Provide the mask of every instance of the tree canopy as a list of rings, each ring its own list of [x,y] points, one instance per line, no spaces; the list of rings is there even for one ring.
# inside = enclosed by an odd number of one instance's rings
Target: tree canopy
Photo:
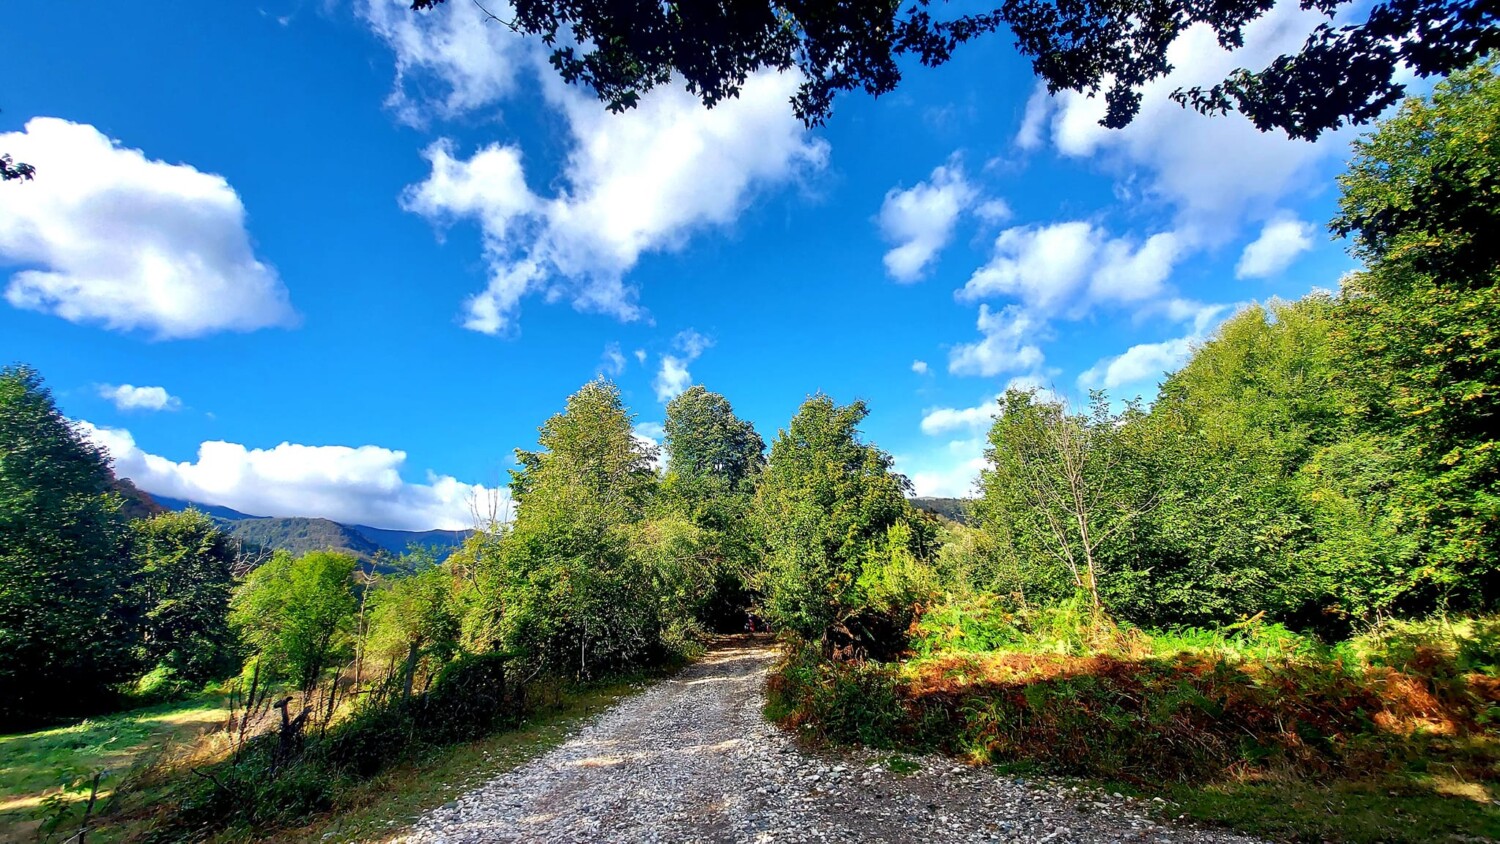
[[[708,107],[737,95],[751,74],[764,69],[799,71],[804,80],[792,101],[795,114],[811,127],[825,121],[837,94],[858,89],[877,96],[897,88],[905,59],[933,67],[944,64],[967,42],[1009,28],[1020,51],[1052,94],[1065,90],[1104,95],[1108,106],[1104,126],[1127,126],[1140,110],[1142,87],[1172,71],[1167,50],[1184,31],[1198,23],[1212,28],[1221,46],[1240,47],[1246,26],[1271,10],[1275,0],[1155,0],[1144,5],[1130,0],[1004,0],[996,7],[947,14],[930,0],[868,2],[833,0],[784,4],[752,0],[712,3],[511,0],[512,18],[489,17],[517,32],[540,37],[551,49],[550,62],[568,83],[588,85],[613,111],[632,108],[647,90],[678,80]],[[1386,0],[1371,7],[1363,23],[1334,23],[1354,0],[1307,0],[1304,4],[1329,16],[1296,54],[1279,56],[1263,69],[1237,69],[1213,87],[1176,91],[1173,98],[1204,113],[1242,112],[1260,129],[1280,128],[1293,137],[1312,138],[1346,123],[1368,123],[1405,94],[1396,72],[1404,67],[1422,77],[1454,72],[1500,45],[1494,4],[1480,0]],[[431,9],[447,0],[411,0],[414,10]]]
[[[0,368],[0,718],[77,709],[129,675],[133,666],[129,630],[132,626],[126,594],[130,573],[125,533],[106,453],[83,437],[62,415],[36,371],[25,367]]]

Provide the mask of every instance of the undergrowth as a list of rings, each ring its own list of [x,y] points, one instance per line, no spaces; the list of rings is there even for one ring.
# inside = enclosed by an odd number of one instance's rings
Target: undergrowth
[[[265,830],[291,825],[332,807],[338,794],[396,765],[419,757],[430,749],[472,740],[518,723],[526,710],[526,699],[505,675],[507,657],[501,654],[463,655],[444,668],[427,692],[406,697],[393,695],[374,699],[323,732],[289,737],[274,729],[254,736],[230,755],[205,763],[162,768],[156,782],[143,782],[139,786],[160,792],[150,806],[145,841],[168,841],[205,838],[230,828]]]
[[[1333,647],[1257,619],[1219,630],[1184,629],[1152,633],[1088,619],[1072,606],[1043,609],[1006,608],[1000,600],[984,599],[935,609],[913,626],[913,656],[905,663],[835,662],[823,659],[815,648],[792,648],[771,679],[768,714],[807,737],[886,749],[949,753],[977,763],[1033,766],[1046,772],[1123,782],[1145,789],[1193,796],[1194,816],[1248,826],[1243,813],[1214,795],[1232,792],[1254,798],[1342,788],[1299,828],[1295,813],[1275,812],[1281,826],[1263,833],[1312,840],[1437,840],[1401,837],[1385,823],[1359,824],[1384,794],[1407,814],[1431,811],[1431,823],[1410,823],[1418,833],[1468,824],[1493,830],[1499,817],[1489,799],[1500,778],[1500,682],[1496,677],[1500,620],[1385,624]],[[1340,806],[1350,813],[1348,830],[1371,828],[1378,832],[1337,834]]]

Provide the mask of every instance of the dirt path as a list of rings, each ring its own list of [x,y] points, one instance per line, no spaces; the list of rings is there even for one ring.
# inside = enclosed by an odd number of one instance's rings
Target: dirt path
[[[715,650],[679,674],[603,713],[560,747],[426,815],[403,840],[411,842],[806,842],[810,841],[963,842],[1251,842],[1229,834],[1159,825],[1132,801],[1056,787],[1045,787],[934,757],[918,759],[920,770],[903,776],[888,771],[875,754],[809,755],[761,716],[763,683],[775,653],[766,646],[744,642]]]

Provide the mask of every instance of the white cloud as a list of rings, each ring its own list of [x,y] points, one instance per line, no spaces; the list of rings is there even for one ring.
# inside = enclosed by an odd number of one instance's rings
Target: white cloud
[[[1012,296],[1039,316],[1063,315],[1081,317],[1093,303],[1137,301],[1159,295],[1184,249],[1181,238],[1174,232],[1157,233],[1140,244],[1124,238],[1111,238],[1105,230],[1084,220],[1044,225],[1006,228],[996,239],[990,261],[974,273],[959,293],[959,298],[968,302],[998,296]]]
[[[673,344],[677,354],[666,354],[662,356],[659,370],[653,384],[656,397],[659,402],[666,403],[692,385],[692,378],[688,366],[701,355],[703,351],[712,346],[712,340],[691,329],[687,329],[675,336]]]
[[[986,223],[995,224],[1002,224],[1013,218],[1014,212],[1005,200],[995,197],[980,204],[974,210],[974,214]]]
[[[1024,150],[1033,150],[1040,146],[1044,139],[1047,121],[1052,112],[1053,100],[1048,94],[1045,84],[1039,81],[1027,101],[1021,125],[1015,138],[1015,145]]]
[[[985,440],[982,436],[948,442],[943,450],[918,456],[899,456],[896,461],[896,467],[910,478],[916,496],[969,497],[976,494],[976,486],[980,472],[987,465],[984,458]]]
[[[1168,96],[1175,88],[1214,84],[1236,67],[1260,68],[1279,55],[1298,51],[1308,33],[1327,18],[1286,0],[1245,29],[1245,48],[1232,53],[1221,48],[1209,27],[1200,24],[1187,30],[1168,50],[1168,60],[1177,70],[1143,88],[1143,107],[1134,122],[1123,130],[1108,130],[1098,124],[1105,111],[1104,99],[1066,91],[1046,106],[1029,107],[1017,144],[1042,135],[1037,126],[1049,118],[1052,140],[1064,155],[1082,158],[1097,156],[1126,179],[1142,174],[1148,195],[1175,208],[1178,229],[1196,239],[1215,244],[1231,237],[1242,219],[1268,213],[1280,198],[1311,185],[1316,163],[1346,151],[1347,132],[1328,133],[1316,143],[1289,140],[1280,132],[1262,133],[1239,114],[1210,119],[1173,103]]]
[[[232,508],[252,515],[317,517],[384,528],[416,530],[473,528],[487,518],[493,501],[502,514],[510,512],[508,492],[429,473],[424,484],[404,482],[399,471],[406,459],[405,452],[374,446],[311,446],[286,443],[264,450],[222,441],[202,442],[195,461],[176,462],[141,450],[128,430],[97,427],[81,421],[78,428],[89,438],[109,449],[117,476],[127,477],[146,492]]]
[[[935,408],[924,413],[920,425],[922,433],[932,436],[956,430],[967,430],[976,432],[990,426],[997,411],[996,399],[993,397],[977,406],[966,408]]]
[[[897,245],[884,255],[884,264],[889,275],[902,283],[919,280],[929,265],[950,240],[959,215],[974,202],[977,192],[967,181],[957,160],[934,169],[928,180],[905,190],[890,189],[886,195],[878,219],[883,238]]]
[[[1288,267],[1298,255],[1313,247],[1313,226],[1290,215],[1283,214],[1276,217],[1266,223],[1257,239],[1246,246],[1236,266],[1236,277],[1242,279],[1267,277],[1280,273]]]
[[[1127,241],[1120,239],[1109,240],[1102,248],[1100,265],[1090,280],[1090,297],[1095,300],[1129,302],[1150,298],[1160,293],[1184,250],[1183,238],[1174,232],[1163,232],[1151,236],[1137,250]]]
[[[927,362],[922,360],[914,360],[911,366],[911,371],[918,374],[926,374],[929,369]]]
[[[748,79],[739,96],[708,111],[691,93],[665,86],[644,97],[637,108],[614,116],[589,95],[563,83],[551,71],[537,70],[547,101],[563,115],[568,127],[570,149],[552,195],[535,194],[527,185],[520,148],[493,143],[462,160],[447,139],[434,143],[425,154],[433,166],[430,177],[406,190],[403,207],[440,223],[470,218],[481,225],[491,277],[487,288],[467,302],[465,326],[490,334],[510,330],[523,296],[544,291],[549,301],[566,298],[576,309],[606,313],[627,321],[641,316],[635,288],[623,280],[644,253],[676,251],[699,229],[730,226],[758,191],[795,181],[826,164],[827,143],[811,137],[786,106],[799,81],[790,74],[760,73]]]
[[[256,258],[246,226],[246,211],[237,193],[222,176],[202,172],[191,166],[148,159],[142,151],[123,147],[91,126],[43,116],[27,122],[25,131],[0,134],[0,148],[37,167],[46,179],[0,184],[0,260],[27,267],[12,275],[4,298],[15,307],[54,314],[75,323],[98,323],[115,330],[144,330],[161,339],[193,337],[220,331],[244,331],[295,323],[287,292],[274,269]]]
[[[182,405],[180,398],[170,395],[165,388],[158,386],[109,385],[105,384],[98,387],[99,395],[112,403],[120,410],[174,411],[180,409]]]
[[[993,313],[987,304],[981,304],[977,324],[984,337],[975,343],[959,345],[950,351],[949,370],[952,374],[992,376],[1008,371],[1029,370],[1038,368],[1044,360],[1038,342],[1045,334],[1045,325],[1025,310],[1013,305]]]
[[[1195,349],[1232,309],[1230,305],[1200,305],[1191,313],[1192,329],[1187,335],[1159,342],[1134,345],[1118,356],[1104,358],[1078,376],[1079,387],[1113,389],[1123,386],[1143,386],[1182,366]]]
[[[646,363],[648,356],[646,350],[642,349],[636,349],[633,353],[639,363],[643,365]]]
[[[496,103],[516,90],[519,75],[528,63],[533,44],[485,17],[476,4],[453,2],[423,13],[413,13],[409,0],[366,0],[357,12],[396,55],[396,82],[386,102],[404,123],[421,126],[431,115],[450,119]],[[498,2],[485,5],[502,18],[514,14],[508,3]]]
[[[618,376],[625,370],[627,362],[618,343],[608,343],[605,348],[601,360],[601,371],[613,376]]]

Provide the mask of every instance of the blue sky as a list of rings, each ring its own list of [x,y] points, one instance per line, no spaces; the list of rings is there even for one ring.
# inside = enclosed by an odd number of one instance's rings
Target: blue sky
[[[811,392],[870,403],[865,430],[927,494],[963,494],[976,474],[992,398],[1014,382],[1077,398],[1092,386],[1150,398],[1161,375],[1243,303],[1333,287],[1354,264],[1326,232],[1352,133],[1340,131],[1313,144],[1257,133],[1238,115],[1212,120],[1182,111],[1164,93],[1295,48],[1317,20],[1285,3],[1252,28],[1243,55],[1228,55],[1195,30],[1174,46],[1175,76],[1148,89],[1141,118],[1122,133],[1099,128],[1100,102],[1077,96],[1046,97],[1003,36],[971,46],[941,70],[913,69],[895,95],[841,97],[827,126],[808,132],[790,116],[791,77],[754,77],[740,99],[707,112],[678,89],[653,92],[637,111],[618,117],[552,76],[539,49],[458,2],[418,16],[401,0],[182,4],[149,16],[123,5],[27,4],[10,11],[0,43],[0,149],[38,166],[37,181],[0,187],[0,359],[39,367],[66,412],[112,449],[119,470],[150,490],[269,515],[316,515],[395,528],[460,527],[473,522],[471,501],[504,484],[514,448],[534,446],[536,426],[597,373],[616,379],[647,437],[674,391],[696,382],[722,393],[770,439]]]

